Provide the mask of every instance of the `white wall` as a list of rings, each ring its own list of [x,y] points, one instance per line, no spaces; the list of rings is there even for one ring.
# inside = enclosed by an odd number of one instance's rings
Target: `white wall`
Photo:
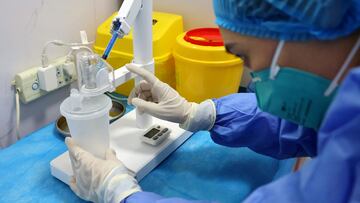
[[[212,0],[154,0],[154,11],[160,11],[178,14],[184,16],[184,22],[185,30],[188,30],[192,28],[201,27],[216,27],[214,14],[212,4]]]
[[[48,40],[57,39],[68,41],[79,41],[79,30],[86,30],[88,34],[89,40],[94,40],[96,29],[100,23],[118,9],[119,5],[119,1],[115,0],[0,0],[0,24],[1,28],[0,37],[0,148],[8,145],[16,141],[15,128],[15,107],[14,90],[10,84],[16,73],[40,64],[40,55],[43,44]],[[21,135],[23,136],[38,129],[46,124],[55,120],[59,114],[59,104],[69,93],[68,88],[63,88],[45,97],[26,105],[21,105]],[[50,53],[55,57],[66,52],[60,49],[50,49]]]

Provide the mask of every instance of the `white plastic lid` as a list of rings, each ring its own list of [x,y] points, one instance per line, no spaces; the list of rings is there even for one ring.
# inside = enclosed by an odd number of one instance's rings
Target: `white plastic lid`
[[[77,89],[72,89],[70,97],[66,98],[60,105],[60,111],[63,116],[68,119],[77,120],[84,120],[97,118],[109,113],[112,106],[112,102],[110,98],[104,95],[100,95],[95,97],[85,97],[78,93]]]

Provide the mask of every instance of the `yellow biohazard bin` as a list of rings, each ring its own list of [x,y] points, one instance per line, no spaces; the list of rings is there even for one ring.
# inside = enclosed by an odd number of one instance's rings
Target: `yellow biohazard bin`
[[[181,16],[167,13],[153,12],[153,51],[155,63],[155,75],[162,81],[175,88],[175,69],[174,60],[172,54],[172,50],[175,44],[177,36],[183,32],[183,20]],[[115,69],[119,68],[130,62],[133,58],[133,36],[131,32],[130,34],[122,39],[117,40],[107,60]],[[116,14],[116,12],[98,27],[94,47],[95,52],[102,55],[111,37],[110,32],[112,21]],[[117,88],[116,92],[125,95],[129,95],[134,86],[134,80],[131,80]]]
[[[201,102],[207,99],[218,98],[233,93],[237,92],[240,84],[243,71],[243,61],[239,58],[227,53],[226,53],[220,33],[218,28],[200,28],[189,31],[178,36],[176,42],[173,53],[175,59],[176,79],[176,90],[189,101],[197,102]]]

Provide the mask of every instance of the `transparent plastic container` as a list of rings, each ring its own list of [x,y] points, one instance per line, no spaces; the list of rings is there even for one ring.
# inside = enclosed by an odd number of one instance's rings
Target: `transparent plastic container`
[[[104,159],[106,151],[109,147],[109,138],[110,134],[109,129],[109,110],[111,109],[112,103],[110,98],[104,95],[93,97],[83,97],[77,90],[73,89],[70,97],[69,97],[63,101],[60,107],[61,114],[66,118],[70,133],[75,142],[76,143],[85,150],[91,153],[96,157]]]
[[[96,96],[101,95],[109,90],[111,92],[115,90],[114,85],[115,76],[112,67],[107,62],[103,60],[96,54],[89,52],[81,52],[77,54],[77,62],[78,84],[79,90],[81,94],[88,97],[92,97]],[[109,75],[113,78],[110,80]]]

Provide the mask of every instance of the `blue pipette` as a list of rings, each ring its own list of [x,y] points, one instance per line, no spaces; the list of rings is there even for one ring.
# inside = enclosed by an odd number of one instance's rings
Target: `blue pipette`
[[[115,43],[117,38],[118,38],[118,34],[117,32],[113,32],[112,38],[111,39],[102,57],[105,61],[107,59]]]
[[[119,34],[118,31],[120,28],[121,24],[119,20],[117,18],[117,20],[113,22],[113,27],[112,36],[108,45],[107,46],[107,47],[102,57],[105,61],[107,59],[117,39]]]

